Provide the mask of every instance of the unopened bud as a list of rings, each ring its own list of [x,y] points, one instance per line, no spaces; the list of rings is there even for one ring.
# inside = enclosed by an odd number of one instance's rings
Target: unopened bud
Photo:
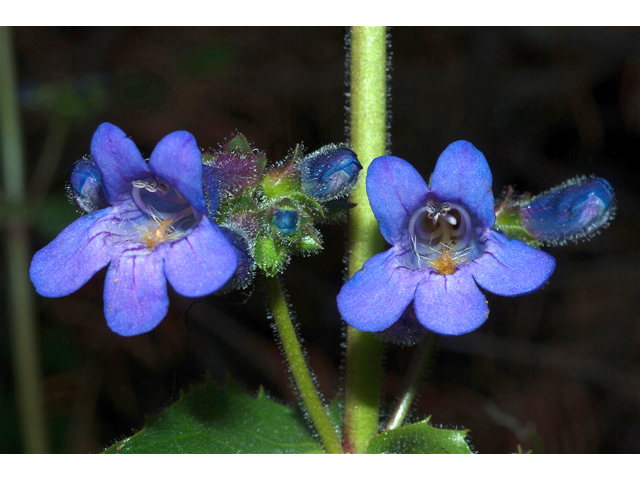
[[[290,209],[282,209],[278,208],[274,211],[272,219],[272,223],[276,228],[278,232],[284,235],[293,235],[296,231],[298,220],[298,211]]]
[[[68,192],[71,199],[80,209],[87,213],[90,213],[110,206],[102,189],[102,176],[95,162],[90,158],[84,158],[74,163],[72,167],[69,184]]]
[[[568,181],[544,193],[533,198],[531,202],[524,206],[520,210],[523,228],[539,242],[551,244],[562,244],[568,241],[576,241],[590,238],[609,223],[613,218],[615,211],[615,201],[613,188],[605,179],[596,178],[579,177]]]
[[[303,159],[300,165],[300,174],[302,189],[308,195],[320,201],[325,201],[346,195],[357,182],[359,172],[362,168],[355,153],[347,148],[330,145],[308,155]]]

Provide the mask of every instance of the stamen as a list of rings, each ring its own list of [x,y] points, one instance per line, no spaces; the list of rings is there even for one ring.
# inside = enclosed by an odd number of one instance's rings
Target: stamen
[[[169,184],[155,177],[150,179],[139,179],[132,182],[132,199],[139,210],[146,216],[138,222],[136,227],[142,235],[143,242],[152,249],[159,244],[166,241],[176,240],[185,236],[195,229],[202,217],[201,213],[194,210],[188,201],[174,188]]]

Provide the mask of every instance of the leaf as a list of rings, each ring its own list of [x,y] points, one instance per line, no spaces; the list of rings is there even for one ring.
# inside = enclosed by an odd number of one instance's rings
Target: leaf
[[[367,453],[424,454],[430,453],[441,454],[448,453],[467,454],[472,453],[464,438],[469,430],[450,430],[433,427],[428,424],[429,418],[421,422],[384,432],[375,437],[368,445]]]
[[[142,431],[108,448],[104,453],[323,453],[323,449],[312,433],[298,409],[284,406],[269,399],[261,388],[257,399],[245,393],[238,385],[229,380],[227,388],[217,388],[207,379],[204,388],[193,389],[165,411],[150,419]]]

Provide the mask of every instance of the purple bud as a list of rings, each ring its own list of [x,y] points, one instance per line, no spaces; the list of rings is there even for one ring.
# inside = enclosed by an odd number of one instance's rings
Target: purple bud
[[[102,189],[102,176],[95,162],[90,158],[84,158],[74,163],[72,167],[70,178],[69,194],[73,202],[86,213],[90,213],[110,206]]]
[[[205,196],[207,201],[207,206],[209,217],[214,218],[220,202],[225,202],[239,197],[248,190],[255,188],[262,174],[266,161],[266,156],[262,153],[234,151],[229,152],[223,149],[217,152],[204,152],[203,157],[203,172]],[[242,139],[246,142],[243,135]]]
[[[297,210],[293,210],[281,209],[277,208],[279,209],[275,209],[272,219],[273,226],[275,226],[279,233],[286,235],[293,235],[296,231],[298,219],[298,214]]]
[[[308,195],[318,200],[323,201],[333,199],[348,194],[350,190],[357,182],[359,172],[362,168],[355,153],[347,148],[330,145],[308,155],[303,159],[300,165],[300,172],[302,189]]]
[[[613,188],[605,179],[595,178],[579,177],[568,181],[536,197],[527,205],[521,208],[521,214],[524,228],[539,242],[553,244],[563,244],[569,240],[574,241],[582,239],[587,239],[597,233],[599,229],[608,226],[609,221],[613,218],[615,211],[615,201]]]

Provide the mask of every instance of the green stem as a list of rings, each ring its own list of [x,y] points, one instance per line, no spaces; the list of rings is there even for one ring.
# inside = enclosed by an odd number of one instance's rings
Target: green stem
[[[383,243],[366,194],[366,171],[373,158],[386,154],[387,134],[387,34],[386,27],[352,27],[350,41],[350,142],[363,167],[359,184],[350,199],[358,205],[350,213],[350,229],[349,278],[361,268],[364,262],[382,249]],[[380,391],[382,379],[382,343],[372,334],[348,327],[345,378],[344,443],[347,452],[364,453],[370,440],[378,433],[380,402]]]
[[[279,279],[275,277],[265,276],[265,283],[274,320],[290,368],[301,398],[312,421],[328,453],[343,453],[340,441],[331,423],[314,384],[297,337],[295,329],[291,320],[288,307]]]
[[[42,400],[42,386],[34,306],[33,290],[28,275],[30,260],[30,241],[27,221],[23,215],[17,215],[7,218],[5,226],[5,235],[6,259],[8,267],[7,277],[11,343],[13,348],[14,379],[16,384],[18,409],[25,453],[46,453],[48,449],[48,438],[45,415]],[[11,34],[9,27],[0,27],[0,136],[2,147],[2,178],[4,202],[18,212],[24,211],[24,168],[18,104],[16,92]]]
[[[415,398],[421,382],[433,358],[437,341],[437,335],[429,331],[427,337],[421,341],[415,352],[409,369],[404,380],[400,395],[391,416],[386,425],[385,431],[397,428],[401,426],[408,413]]]

